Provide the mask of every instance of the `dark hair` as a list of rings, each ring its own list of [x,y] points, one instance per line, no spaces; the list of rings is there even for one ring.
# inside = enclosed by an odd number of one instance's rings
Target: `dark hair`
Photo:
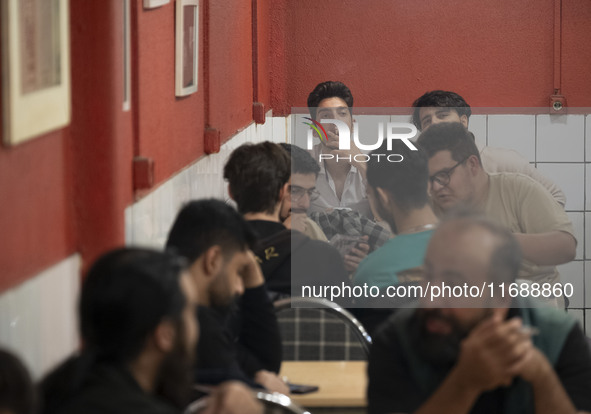
[[[316,110],[322,100],[329,98],[336,97],[342,99],[347,105],[352,116],[353,97],[349,88],[343,83],[339,81],[324,81],[326,82],[319,83],[309,95],[307,100],[307,104],[312,118],[316,120]]]
[[[60,408],[79,393],[96,365],[108,364],[122,366],[133,360],[141,353],[150,334],[154,332],[160,322],[167,319],[172,320],[182,336],[182,312],[187,302],[180,284],[180,278],[186,263],[184,259],[171,253],[139,248],[120,248],[109,252],[98,259],[89,270],[82,286],[79,304],[80,329],[83,342],[83,348],[81,353],[70,358],[45,377],[40,385],[44,397],[42,413],[48,414],[58,412]]]
[[[515,237],[509,229],[475,211],[462,207],[451,210],[448,214],[445,215],[440,225],[441,228],[445,223],[453,222],[457,227],[457,233],[465,232],[474,227],[479,227],[484,229],[499,241],[492,253],[489,264],[488,275],[489,281],[512,283],[516,278],[520,270],[522,259],[521,250],[520,246]]]
[[[191,263],[198,259],[206,250],[215,245],[221,246],[224,253],[226,254],[252,247],[256,239],[248,224],[237,211],[230,206],[219,200],[211,199],[205,199],[190,202],[184,206],[178,214],[168,236],[166,247],[185,257]]]
[[[317,177],[320,171],[320,167],[311,155],[305,150],[297,146],[290,144],[285,143],[281,143],[280,146],[291,156],[291,160],[292,174],[313,174]]]
[[[469,104],[458,94],[454,92],[439,90],[435,90],[433,91],[427,92],[413,102],[412,106],[416,109],[413,112],[412,120],[417,129],[421,130],[420,108],[425,107],[446,107],[451,108],[457,112],[459,116],[466,115],[468,119],[471,115],[471,109]]]
[[[439,123],[431,126],[419,136],[417,143],[425,152],[428,158],[430,158],[440,151],[447,150],[451,152],[452,159],[458,162],[466,159],[472,155],[476,156],[481,166],[482,164],[480,154],[474,140],[473,134],[469,131],[460,123]]]
[[[89,270],[82,287],[79,306],[81,335],[87,348],[95,352],[98,360],[120,363],[125,363],[134,359],[142,350],[149,335],[163,319],[168,318],[179,322],[186,300],[180,285],[180,275],[186,263],[183,259],[170,253],[137,248],[121,248],[112,251],[99,258]]]
[[[289,181],[291,173],[290,157],[278,144],[267,142],[256,144],[244,144],[233,151],[224,167],[224,177],[229,183],[229,188],[231,195],[237,204],[239,212],[243,214],[251,212],[257,213],[262,212],[272,214],[280,200],[280,192],[284,185]]]
[[[412,151],[404,143],[397,140],[392,143],[392,149],[388,151],[386,142],[378,149],[373,151],[367,167],[367,182],[373,188],[381,188],[389,192],[399,208],[406,211],[423,207],[429,202],[428,191],[428,181],[429,175],[427,158],[423,150]],[[393,160],[397,159],[396,154],[400,154],[404,159],[400,162],[388,162],[387,156],[394,155]],[[378,159],[374,154],[386,154]]]
[[[21,361],[14,355],[4,350],[0,350],[0,411],[9,411],[15,414],[33,414],[35,407],[35,394],[32,381],[28,371]]]

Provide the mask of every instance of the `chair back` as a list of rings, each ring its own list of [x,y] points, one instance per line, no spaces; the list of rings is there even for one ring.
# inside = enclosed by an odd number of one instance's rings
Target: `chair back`
[[[276,301],[274,305],[282,337],[283,353],[283,360],[293,361],[302,360],[367,360],[371,343],[371,338],[363,326],[354,316],[334,302],[321,298],[309,298],[293,297]]]

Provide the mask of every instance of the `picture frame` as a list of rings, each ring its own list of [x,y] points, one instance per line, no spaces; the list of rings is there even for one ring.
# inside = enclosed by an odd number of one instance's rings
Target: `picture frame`
[[[9,146],[19,144],[45,133],[61,128],[69,124],[71,119],[71,97],[69,11],[69,0],[2,0],[1,5],[2,45],[3,137],[4,143]]]
[[[198,69],[199,15],[199,0],[176,0],[175,37],[175,95],[179,97],[190,95],[198,90]]]

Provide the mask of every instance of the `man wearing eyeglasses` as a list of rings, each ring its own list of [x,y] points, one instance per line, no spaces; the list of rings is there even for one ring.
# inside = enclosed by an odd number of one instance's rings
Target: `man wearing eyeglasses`
[[[284,197],[280,212],[280,219],[287,228],[300,231],[312,239],[328,242],[327,237],[319,226],[306,215],[311,203],[318,198],[319,194],[316,188],[316,179],[321,168],[308,153],[308,152],[296,146],[289,144],[280,144],[280,146],[290,154],[292,162],[292,170],[288,194]]]
[[[444,213],[459,205],[464,205],[483,213],[511,230],[520,244],[524,258],[519,277],[541,284],[550,283],[552,287],[561,280],[555,266],[574,260],[576,241],[571,223],[563,209],[543,186],[529,177],[521,174],[508,173],[488,174],[483,168],[479,153],[470,132],[458,123],[444,123],[437,125],[433,125],[420,136],[418,143],[427,154],[428,158],[430,189],[431,198],[436,209]],[[560,294],[553,304],[559,307],[563,306],[563,299]]]

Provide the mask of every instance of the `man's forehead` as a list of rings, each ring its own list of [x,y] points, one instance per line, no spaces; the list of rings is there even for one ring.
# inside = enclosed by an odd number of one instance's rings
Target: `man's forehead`
[[[421,118],[422,118],[429,115],[440,113],[445,113],[449,112],[453,110],[456,111],[455,108],[447,107],[421,107],[419,113]]]
[[[332,97],[326,98],[319,102],[318,107],[318,109],[319,113],[322,109],[326,110],[333,109],[348,109],[348,105],[347,104],[342,98],[338,97],[334,96],[336,97]]]
[[[305,174],[297,173],[293,173],[291,176],[291,185],[300,187],[308,189],[315,187],[316,177],[314,173]]]

